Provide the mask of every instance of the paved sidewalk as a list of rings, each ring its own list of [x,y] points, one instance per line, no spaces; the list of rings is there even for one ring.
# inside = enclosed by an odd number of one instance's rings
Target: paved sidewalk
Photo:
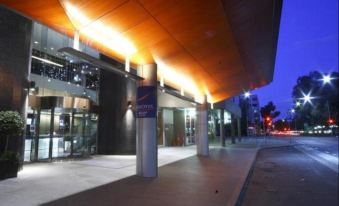
[[[49,163],[36,163],[24,165],[24,170],[19,172],[18,177],[0,181],[0,206],[13,206],[26,205],[24,206],[36,205],[57,199],[115,181],[122,179],[135,174],[136,170],[136,159],[134,155],[97,155],[90,159],[70,161],[66,161]],[[161,166],[189,157],[196,155],[196,146],[189,147],[166,147],[158,149],[158,165]]]
[[[194,156],[163,166],[159,168],[159,178],[142,178],[133,176],[63,198],[51,202],[44,205],[125,205],[131,206],[136,205],[141,205],[150,206],[154,205],[189,206],[204,206],[235,205],[240,192],[253,162],[257,151],[256,147],[248,148],[242,148],[238,146],[236,147],[229,147],[225,149],[211,149],[209,157],[204,157]]]
[[[240,144],[236,145],[229,145],[225,148],[211,146],[211,153],[209,157],[196,157],[196,147],[174,148],[159,148],[159,178],[142,178],[135,176],[135,156],[96,156],[92,159],[79,161],[72,161],[57,163],[41,163],[26,165],[24,171],[20,172],[19,178],[10,179],[0,182],[0,205],[12,206],[21,205],[36,205],[45,203],[48,205],[155,205],[234,205],[238,197],[257,152],[257,145]]]
[[[211,153],[209,157],[196,157],[196,147],[159,147],[158,153],[159,177],[154,179],[142,178],[135,176],[135,156],[94,156],[92,159],[50,163],[37,163],[25,165],[24,170],[19,173],[19,177],[0,182],[0,205],[12,206],[21,205],[36,205],[46,203],[50,205],[111,205],[114,201],[114,205],[157,205],[161,204],[168,205],[235,205],[240,192],[259,148],[286,145],[290,144],[289,139],[269,138],[254,138],[244,137],[240,143],[238,138],[236,144],[231,144],[228,138],[226,149],[215,145],[210,146]]]

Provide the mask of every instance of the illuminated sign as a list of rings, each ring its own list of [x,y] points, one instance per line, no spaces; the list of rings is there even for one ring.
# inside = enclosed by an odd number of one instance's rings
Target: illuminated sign
[[[156,87],[152,86],[142,86],[137,88],[137,103],[136,107],[137,113],[137,118],[155,118],[156,116],[157,109],[156,100]]]

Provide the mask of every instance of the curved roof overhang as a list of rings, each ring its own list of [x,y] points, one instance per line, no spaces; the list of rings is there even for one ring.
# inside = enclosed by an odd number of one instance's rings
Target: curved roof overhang
[[[217,102],[238,94],[243,91],[263,86],[272,81],[282,2],[281,0],[241,1],[231,0],[92,0],[36,0],[32,1],[20,0],[0,0],[1,4],[69,36],[73,36],[75,31],[79,31],[81,41],[92,46],[102,52],[123,62],[127,56],[133,65],[156,63],[158,67],[158,78],[164,78],[165,83],[179,90],[183,88],[185,92],[194,95],[207,95],[210,102]]]

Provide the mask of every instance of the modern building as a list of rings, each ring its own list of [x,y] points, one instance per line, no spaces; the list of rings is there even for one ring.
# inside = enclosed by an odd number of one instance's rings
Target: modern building
[[[261,119],[260,104],[259,100],[258,95],[248,93],[248,95],[241,95],[237,98],[239,98],[239,104],[242,110],[243,116],[242,114],[243,122],[243,127],[246,128],[247,135],[251,136],[256,135],[260,135],[261,129]]]
[[[10,143],[10,148],[19,152],[23,161],[40,161],[97,154],[137,154],[137,174],[146,177],[153,177],[157,175],[157,146],[184,146],[197,144],[197,155],[208,155],[209,141],[224,144],[224,138],[229,124],[230,136],[240,135],[240,110],[230,98],[246,90],[254,89],[272,82],[282,2],[278,0],[250,1],[246,2],[213,0],[213,1],[192,0],[180,1],[124,1],[114,0],[100,1],[90,0],[86,1],[54,0],[18,1],[0,0],[0,110],[17,110],[26,118],[26,131],[23,139],[13,139]]]

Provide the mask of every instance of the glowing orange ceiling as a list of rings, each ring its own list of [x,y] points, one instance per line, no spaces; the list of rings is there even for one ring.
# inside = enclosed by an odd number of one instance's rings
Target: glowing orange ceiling
[[[91,45],[99,51],[122,61],[128,56],[132,65],[152,63],[158,63],[158,78],[163,77],[165,83],[179,90],[183,87],[184,91],[195,95],[208,94],[210,102],[216,102],[238,94],[244,90],[251,89],[268,84],[272,79],[274,63],[263,72],[259,69],[245,68],[244,59],[239,48],[239,42],[232,29],[234,25],[230,25],[225,2],[217,0],[90,0],[0,0],[2,4],[69,36],[73,36],[76,29],[80,32],[80,38],[83,42]],[[273,49],[261,57],[271,59],[277,42],[273,42]],[[270,30],[270,23],[268,21],[266,30]]]

